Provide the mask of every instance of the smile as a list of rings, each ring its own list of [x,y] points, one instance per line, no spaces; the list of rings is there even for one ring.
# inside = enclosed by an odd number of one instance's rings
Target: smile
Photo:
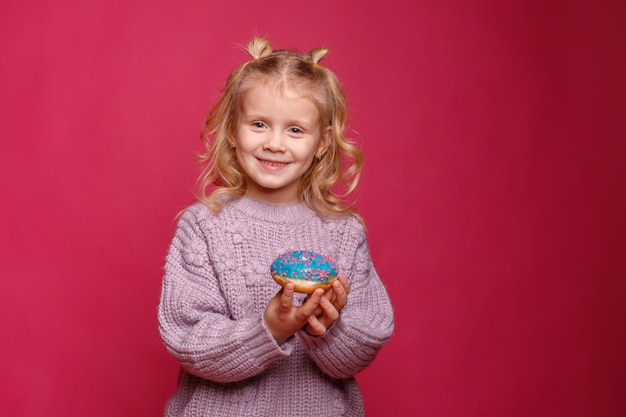
[[[273,161],[261,159],[258,159],[259,162],[264,165],[271,167],[283,167],[288,165],[290,163],[283,162]]]

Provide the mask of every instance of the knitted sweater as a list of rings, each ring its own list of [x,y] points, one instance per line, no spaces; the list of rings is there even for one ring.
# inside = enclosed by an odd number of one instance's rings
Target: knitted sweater
[[[352,215],[337,219],[322,218],[303,204],[286,207],[267,205],[243,197],[229,202],[220,214],[211,214],[206,207],[198,203],[187,209],[180,220],[167,257],[158,315],[161,337],[168,350],[181,364],[178,386],[167,405],[165,416],[290,416],[364,416],[363,402],[354,375],[368,366],[391,335],[393,328],[393,313],[389,298],[372,265],[362,225]],[[337,321],[321,336],[311,336],[302,330],[279,346],[261,319],[268,302],[280,288],[269,275],[269,265],[281,252],[304,248],[332,256],[350,283],[348,302]],[[297,294],[293,304],[300,305],[305,296]]]

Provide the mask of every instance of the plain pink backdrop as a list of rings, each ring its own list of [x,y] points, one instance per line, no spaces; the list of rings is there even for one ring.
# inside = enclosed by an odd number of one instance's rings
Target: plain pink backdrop
[[[358,204],[367,221],[373,260],[392,298],[396,313],[396,333],[371,367],[358,376],[369,416],[622,416],[626,414],[626,284],[626,144],[626,31],[624,2],[540,1],[283,1],[4,1],[0,6],[0,208],[0,332],[0,416],[119,417],[159,416],[176,382],[177,367],[159,341],[156,316],[163,262],[174,228],[174,215],[193,200],[191,192],[198,170],[193,161],[202,120],[230,70],[247,59],[239,47],[256,35],[268,37],[276,47],[306,49],[325,45],[333,51],[324,61],[344,82],[351,108],[350,135],[361,144],[367,162]]]

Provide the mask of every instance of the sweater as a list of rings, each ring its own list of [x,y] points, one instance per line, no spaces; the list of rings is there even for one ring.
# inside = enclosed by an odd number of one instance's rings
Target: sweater
[[[303,203],[291,206],[273,206],[242,197],[228,202],[220,214],[213,214],[204,205],[197,203],[185,210],[179,221],[167,256],[158,313],[160,335],[166,348],[181,365],[177,387],[166,406],[165,416],[234,416],[364,416],[363,401],[354,376],[369,365],[392,334],[394,324],[392,307],[387,293],[372,264],[362,224],[353,215],[332,219],[317,215]],[[302,330],[279,346],[263,322],[263,314],[268,302],[281,288],[270,278],[269,265],[281,253],[299,249],[310,250],[332,256],[351,285],[348,300],[339,317],[322,336],[312,336]],[[301,305],[306,295],[296,294],[293,305]]]

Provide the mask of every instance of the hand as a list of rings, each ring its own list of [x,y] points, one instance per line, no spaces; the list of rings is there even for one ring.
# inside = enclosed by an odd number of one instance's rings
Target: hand
[[[318,307],[311,316],[308,317],[304,330],[309,334],[317,336],[323,335],[332,324],[337,320],[342,309],[347,303],[347,297],[350,290],[350,286],[345,276],[339,275],[338,279],[334,282],[332,286],[324,295],[321,299]]]
[[[267,327],[278,344],[281,344],[292,336],[303,327],[318,309],[323,298],[328,305],[332,303],[326,298],[323,290],[319,289],[309,296],[303,305],[298,307],[293,306],[293,298],[295,288],[293,284],[287,284],[284,288],[279,291],[269,302],[264,313],[264,320]],[[325,311],[323,305],[321,310]]]

